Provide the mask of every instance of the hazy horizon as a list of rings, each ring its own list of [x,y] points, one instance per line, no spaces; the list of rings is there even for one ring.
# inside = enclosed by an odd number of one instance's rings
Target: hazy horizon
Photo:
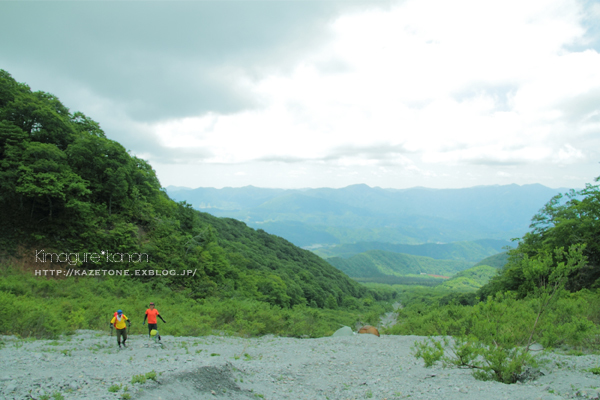
[[[389,187],[371,186],[365,183],[358,183],[340,187],[331,187],[327,186],[315,187],[291,187],[287,188],[279,187],[265,187],[253,185],[237,186],[220,186],[222,187],[206,186],[191,187],[185,186],[176,186],[174,185],[162,186],[166,189],[172,188],[175,189],[189,189],[193,190],[198,189],[215,189],[219,190],[224,189],[238,189],[249,188],[283,190],[302,190],[325,189],[341,189],[353,186],[367,186],[374,189],[393,190],[425,189],[438,190],[472,189],[470,188],[497,186],[509,186],[513,185],[522,186],[540,185],[555,190],[568,190],[573,189],[577,190],[585,188],[583,187],[552,187],[544,185],[540,183],[532,183],[520,184],[514,183],[500,184],[478,185],[465,187],[449,188],[450,187],[445,188],[443,187],[437,188],[421,186],[415,186],[404,188],[395,188]]]

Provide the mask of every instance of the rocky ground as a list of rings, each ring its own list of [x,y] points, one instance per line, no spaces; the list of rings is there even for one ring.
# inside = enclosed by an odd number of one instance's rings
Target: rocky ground
[[[268,336],[250,339],[233,337],[164,337],[162,346],[141,335],[130,336],[128,349],[118,350],[115,338],[101,332],[81,331],[76,335],[57,340],[24,340],[13,337],[0,337],[0,399],[296,399],[458,399],[471,400],[494,399],[526,399],[599,398],[600,376],[592,374],[588,369],[600,366],[600,355],[571,356],[555,354],[541,355],[549,359],[542,371],[546,374],[533,381],[511,385],[474,380],[469,370],[459,369],[427,368],[411,355],[411,345],[420,337],[359,335],[313,339],[297,339]]]

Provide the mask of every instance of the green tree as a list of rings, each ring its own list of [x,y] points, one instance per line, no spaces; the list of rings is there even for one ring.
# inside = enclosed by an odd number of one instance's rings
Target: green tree
[[[52,219],[54,209],[62,207],[71,201],[91,193],[86,187],[86,182],[76,174],[72,172],[66,163],[66,155],[54,144],[31,142],[25,150],[23,162],[18,171],[19,175],[15,192],[22,194],[26,197],[32,199],[32,215],[38,199],[43,199],[47,202],[48,218]]]
[[[121,204],[130,193],[135,173],[135,165],[134,161],[120,144],[104,138],[90,134],[86,131],[83,135],[75,140],[68,148],[66,152],[68,156],[69,163],[78,174],[89,182],[92,193],[92,201],[105,204],[107,208],[109,217],[112,213],[114,203]]]
[[[526,297],[533,287],[523,271],[523,260],[530,259],[540,254],[552,254],[552,260],[548,275],[558,264],[557,255],[554,249],[561,248],[567,249],[574,245],[582,246],[582,251],[587,261],[584,267],[573,270],[569,275],[565,287],[573,292],[585,288],[600,288],[600,186],[587,184],[585,189],[578,191],[573,190],[566,194],[553,197],[538,214],[533,217],[531,226],[532,230],[523,237],[516,248],[508,252],[510,258],[499,275],[490,280],[488,284],[481,288],[479,294],[483,298],[498,292],[509,290],[518,292],[520,297]],[[599,182],[600,177],[594,181]]]
[[[104,131],[100,128],[100,124],[88,117],[80,111],[75,112],[71,118],[71,122],[75,125],[77,131],[81,133],[87,133],[99,137],[106,138]]]

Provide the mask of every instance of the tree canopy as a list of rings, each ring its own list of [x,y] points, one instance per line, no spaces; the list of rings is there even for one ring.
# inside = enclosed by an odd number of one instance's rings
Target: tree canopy
[[[572,291],[576,291],[586,288],[600,288],[600,187],[597,183],[600,178],[595,179],[596,184],[587,184],[584,189],[571,191],[554,197],[532,218],[531,231],[521,238],[516,248],[509,251],[509,259],[499,275],[482,288],[481,293],[482,297],[502,291],[515,291],[524,298],[536,285],[524,272],[532,259],[543,257],[546,263],[550,263],[547,275],[560,266],[565,252],[575,248],[579,248],[586,263],[569,274],[566,288]]]

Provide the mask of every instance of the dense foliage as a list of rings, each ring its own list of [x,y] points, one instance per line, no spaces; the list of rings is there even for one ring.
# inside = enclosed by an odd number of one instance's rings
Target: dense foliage
[[[574,245],[584,245],[583,253],[587,261],[585,266],[573,272],[569,277],[566,287],[573,292],[585,288],[600,288],[600,189],[598,185],[587,184],[585,189],[553,197],[538,214],[533,217],[530,231],[519,242],[516,248],[508,252],[509,259],[499,275],[481,290],[481,296],[484,298],[490,295],[508,290],[517,292],[520,297],[526,297],[536,285],[523,272],[525,266],[532,259],[547,255],[551,257],[551,269],[560,263],[555,254],[555,249],[560,248],[566,249]]]
[[[553,256],[546,254],[527,261],[522,265],[524,276],[536,284],[526,299],[518,299],[515,292],[500,293],[472,307],[446,306],[437,314],[431,309],[425,317],[418,318],[420,323],[428,321],[429,329],[435,330],[436,334],[453,335],[452,343],[446,339],[444,345],[432,338],[416,344],[415,355],[423,359],[427,367],[440,360],[446,364],[474,369],[475,378],[510,383],[528,379],[527,368],[536,364],[536,358],[530,352],[532,344],[540,344],[544,347],[568,346],[577,348],[596,349],[598,345],[598,307],[589,308],[590,303],[598,303],[599,295],[582,291],[575,294],[561,296],[569,274],[582,268],[585,264],[581,246],[573,245],[566,251],[561,248],[554,250],[554,257],[559,263],[552,266]]]
[[[342,325],[352,326],[359,321],[366,324],[376,324],[379,316],[385,309],[380,305],[372,304],[359,310],[321,309],[298,305],[290,308],[284,308],[254,299],[236,297],[227,299],[212,297],[197,300],[189,297],[185,291],[174,290],[161,282],[142,282],[138,280],[109,277],[97,278],[40,279],[15,267],[0,268],[0,300],[3,306],[0,312],[0,333],[13,334],[23,337],[53,337],[71,333],[78,329],[91,329],[103,331],[109,335],[108,323],[117,309],[122,309],[132,322],[131,334],[147,334],[147,329],[142,324],[144,313],[150,300],[154,302],[167,323],[158,322],[161,334],[172,335],[195,336],[221,333],[248,336],[271,334],[299,337],[317,337],[330,335]]]
[[[359,308],[363,303],[362,299],[377,299],[379,294],[360,285],[318,257],[278,237],[247,227],[244,223],[230,219],[221,219],[196,211],[189,204],[173,202],[163,190],[152,167],[146,162],[130,154],[117,142],[107,139],[99,124],[80,112],[71,113],[55,96],[42,92],[32,92],[26,84],[16,82],[7,72],[0,70],[0,244],[5,256],[22,257],[32,269],[47,268],[51,263],[54,268],[133,270],[173,271],[177,274],[157,277],[141,276],[142,281],[157,281],[194,299],[206,299],[210,297],[251,299],[286,308],[305,305],[322,308]],[[193,276],[183,275],[186,271],[195,271]]]

